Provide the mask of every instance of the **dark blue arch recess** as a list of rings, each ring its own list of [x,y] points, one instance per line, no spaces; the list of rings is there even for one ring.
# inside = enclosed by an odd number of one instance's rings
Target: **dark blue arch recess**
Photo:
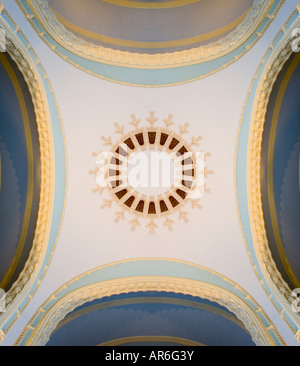
[[[298,286],[287,272],[283,262],[286,258],[296,278],[300,281],[300,206],[299,175],[300,133],[300,62],[296,67],[289,81],[284,95],[279,113],[278,124],[276,130],[274,149],[273,177],[268,176],[268,166],[270,163],[268,156],[270,133],[276,102],[280,88],[295,57],[300,57],[296,54],[292,54],[291,58],[286,62],[275,83],[269,101],[266,117],[263,136],[261,162],[261,186],[263,211],[269,246],[278,269],[287,283],[293,289]],[[276,243],[276,238],[274,234],[274,226],[272,224],[269,197],[268,196],[268,181],[273,180],[275,211],[277,217],[278,227],[281,239],[283,245],[284,257],[280,257],[278,249],[278,238]]]
[[[52,334],[47,346],[95,346],[121,338],[122,346],[145,346],[179,346],[178,342],[172,342],[173,337],[190,341],[209,346],[255,346],[251,337],[245,329],[243,323],[233,314],[223,307],[214,302],[187,295],[162,292],[138,292],[107,297],[87,303],[67,315]],[[164,341],[160,340],[148,342],[141,338],[142,342],[137,340],[131,341],[130,337],[143,337],[145,336],[161,336],[166,337]]]
[[[2,53],[0,61],[0,135],[1,169],[0,214],[0,282],[5,290],[8,290],[18,277],[24,266],[32,246],[39,204],[40,186],[40,162],[39,141],[35,114],[31,96],[23,76],[14,62],[7,53]],[[29,122],[27,129],[30,136],[32,147],[31,159],[33,167],[33,173],[28,181],[28,147],[26,143],[23,117],[15,88],[12,82],[11,78],[14,78],[24,99]],[[16,256],[25,214],[30,217],[25,239],[20,256]],[[30,210],[26,209],[26,203],[29,188],[33,189],[33,196],[29,203]],[[7,281],[2,282],[8,270],[14,266],[13,274]],[[15,257],[16,265],[12,262]]]

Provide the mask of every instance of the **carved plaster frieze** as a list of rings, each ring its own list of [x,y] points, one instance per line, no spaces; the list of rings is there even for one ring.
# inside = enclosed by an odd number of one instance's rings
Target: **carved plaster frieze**
[[[91,43],[77,36],[60,23],[55,15],[50,8],[47,0],[31,0],[29,4],[36,17],[55,41],[66,49],[75,54],[93,61],[129,67],[148,68],[176,67],[205,62],[221,57],[231,52],[246,42],[255,32],[267,14],[274,1],[262,0],[254,0],[252,8],[243,21],[231,32],[217,41],[187,50],[158,54],[145,54],[116,50]],[[24,10],[21,0],[16,0],[20,7]],[[278,7],[279,8],[283,2],[283,0]],[[27,17],[32,20],[31,16]]]
[[[89,285],[71,292],[59,299],[59,293],[55,293],[38,311],[24,330],[16,344],[19,345],[28,330],[35,329],[26,344],[32,346],[42,346],[46,345],[52,333],[65,316],[84,303],[105,297],[123,293],[143,291],[159,291],[179,293],[200,297],[217,303],[223,306],[236,315],[239,320],[241,320],[251,335],[255,345],[266,346],[274,345],[274,342],[256,312],[239,297],[226,289],[210,284],[197,281],[179,278],[167,277],[145,276],[147,277],[132,277],[106,281]],[[47,311],[44,310],[52,299],[58,299]],[[270,327],[280,339],[280,337],[274,325],[270,323]],[[35,320],[42,315],[42,317],[37,325],[32,326]]]
[[[284,310],[281,315],[293,331],[300,342],[300,337],[295,328],[291,326],[284,314],[285,311],[300,329],[300,316],[292,311],[292,303],[295,299],[292,295],[292,291],[282,277],[278,270],[269,247],[268,240],[265,227],[261,195],[261,151],[265,119],[270,95],[277,78],[284,65],[293,53],[293,46],[294,38],[291,33],[295,28],[300,26],[300,17],[288,31],[283,29],[285,33],[281,39],[276,45],[272,44],[267,53],[272,52],[271,56],[266,63],[265,58],[262,62],[264,69],[260,78],[252,110],[249,138],[248,169],[248,200],[250,207],[250,220],[254,245],[257,258],[264,273],[264,277],[272,291],[270,298],[276,307],[273,296],[278,300]],[[288,24],[292,18],[299,10],[297,9],[291,16],[286,24]]]

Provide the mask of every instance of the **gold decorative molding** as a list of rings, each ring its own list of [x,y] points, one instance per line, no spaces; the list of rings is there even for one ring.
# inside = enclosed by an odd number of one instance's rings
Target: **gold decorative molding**
[[[249,164],[251,168],[248,175],[249,179],[248,180],[250,187],[250,204],[252,215],[256,241],[262,258],[266,268],[272,276],[274,282],[275,282],[287,299],[291,299],[291,292],[289,288],[283,280],[277,269],[269,248],[264,224],[261,197],[260,171],[261,149],[263,127],[269,98],[272,88],[281,69],[291,54],[291,51],[287,50],[292,47],[289,41],[284,49],[280,52],[279,56],[264,79],[264,84],[261,89],[258,97],[256,109],[254,107],[255,115],[251,129],[252,131],[249,138],[250,141],[251,151],[249,155]],[[276,67],[273,66],[276,62]]]
[[[135,336],[131,337],[126,337],[117,339],[99,344],[98,346],[118,346],[126,344],[135,343],[158,343],[156,342],[165,343],[177,344],[183,346],[191,346],[198,347],[205,346],[204,344],[183,338],[168,336]]]
[[[41,83],[37,76],[37,72],[32,71],[32,66],[24,56],[19,47],[14,44],[14,40],[10,38],[11,34],[7,32],[7,51],[16,64],[23,75],[31,94],[36,116],[36,120],[38,129],[40,147],[41,169],[41,185],[40,202],[35,234],[32,247],[29,258],[18,280],[7,293],[6,300],[8,306],[11,303],[22,289],[34,271],[38,262],[43,247],[47,242],[47,233],[51,225],[50,218],[52,195],[52,191],[51,187],[54,183],[54,158],[52,148],[50,119],[46,113],[47,103],[40,87]]]
[[[104,297],[125,293],[145,291],[172,292],[195,296],[215,302],[225,307],[236,316],[244,325],[249,332],[255,344],[267,346],[275,345],[266,328],[256,312],[239,297],[226,289],[214,285],[193,280],[171,277],[143,276],[145,277],[131,277],[112,280],[108,280],[83,287],[71,292],[59,299],[58,296],[59,290],[50,297],[39,309],[25,328],[15,345],[20,345],[27,330],[34,330],[26,343],[27,346],[44,346],[48,341],[52,333],[65,316],[83,304]],[[44,310],[49,302],[53,298],[58,300],[46,311]],[[274,325],[270,323],[270,326],[281,340],[284,343]],[[41,318],[36,325],[37,317]],[[35,324],[34,328],[31,324]]]
[[[62,24],[58,20],[54,13],[50,10],[49,5],[47,0],[28,0],[28,4],[34,15],[34,16],[54,40],[65,49],[80,57],[82,57],[95,62],[99,62],[123,67],[149,69],[155,69],[168,68],[193,65],[213,60],[223,56],[231,52],[243,44],[254,34],[256,29],[260,26],[274,3],[275,0],[266,1],[258,0],[254,0],[252,8],[243,20],[234,30],[224,37],[214,42],[195,48],[189,50],[179,51],[169,53],[151,54],[132,53],[127,51],[116,50],[91,43],[80,38],[71,32]],[[33,26],[44,41],[53,49],[57,52],[55,47],[48,42],[39,31],[33,22]],[[16,0],[20,7],[26,15],[26,11],[21,1]],[[285,0],[282,0],[277,9],[278,10]],[[28,20],[32,22],[32,16],[27,16]]]
[[[20,316],[37,289],[47,269],[46,267],[41,277],[37,280],[37,277],[42,267],[48,246],[49,237],[51,228],[54,199],[55,171],[55,161],[50,110],[49,111],[48,98],[44,86],[42,77],[47,78],[43,68],[31,47],[19,27],[10,16],[0,2],[0,16],[3,12],[11,23],[7,24],[3,17],[0,17],[0,27],[5,30],[7,52],[15,63],[22,74],[29,90],[33,104],[36,118],[40,150],[40,182],[41,180],[39,206],[35,232],[31,250],[28,258],[23,269],[18,278],[6,294],[6,312],[0,316],[0,329],[2,329],[2,340],[9,330]],[[53,97],[57,110],[58,115],[61,123],[61,119],[51,86],[49,85],[50,91]],[[34,54],[36,60],[33,60],[30,53]],[[38,67],[42,70],[42,76],[38,68]],[[51,260],[53,253],[52,251],[49,261]],[[23,38],[18,38],[18,33]],[[37,284],[32,288],[36,280]]]
[[[272,292],[271,295],[263,286],[274,306],[278,309],[274,298],[280,303],[282,307],[294,322],[300,329],[300,316],[292,311],[291,303],[294,299],[292,296],[292,291],[283,279],[274,261],[269,246],[265,226],[262,206],[261,193],[261,183],[260,179],[261,169],[261,147],[266,113],[269,100],[276,79],[282,68],[293,52],[292,47],[293,38],[291,34],[293,29],[300,25],[299,16],[296,22],[286,31],[284,26],[275,38],[276,41],[283,30],[284,34],[280,41],[274,46],[275,40],[266,53],[273,52],[267,62],[263,59],[260,67],[264,66],[263,72],[260,78],[252,109],[251,120],[248,143],[247,172],[247,183],[248,201],[251,229],[255,252],[265,279],[270,287]],[[295,335],[295,330],[282,312],[282,317]],[[288,24],[295,15],[299,13],[296,9],[289,18],[286,24]],[[257,79],[258,71],[253,80],[248,96],[253,86],[254,80]],[[257,271],[252,261],[253,268],[258,276]]]

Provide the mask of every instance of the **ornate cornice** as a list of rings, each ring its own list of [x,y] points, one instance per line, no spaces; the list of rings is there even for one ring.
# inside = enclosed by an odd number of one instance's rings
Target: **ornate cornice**
[[[246,101],[242,118],[241,123],[243,122],[246,107],[251,99],[249,95],[253,93],[254,84],[257,82],[256,90],[252,101],[248,141],[247,166],[247,185],[248,205],[252,238],[256,259],[258,262],[263,278],[258,273],[258,268],[253,264],[256,274],[257,274],[264,289],[273,303],[297,338],[300,342],[300,316],[292,311],[291,303],[295,300],[292,296],[292,291],[282,277],[278,270],[269,247],[266,231],[262,206],[261,191],[261,151],[265,119],[269,100],[273,87],[278,75],[293,52],[292,45],[294,40],[292,34],[293,29],[300,26],[300,20],[299,16],[290,26],[292,21],[299,13],[298,7],[292,14],[275,38],[262,61],[254,78]],[[253,255],[249,252],[249,256]]]
[[[255,311],[239,297],[228,290],[211,284],[193,280],[171,277],[144,276],[142,277],[133,277],[110,280],[92,284],[72,291],[63,297],[59,299],[59,290],[51,296],[37,312],[26,327],[16,343],[16,345],[20,345],[28,330],[34,330],[26,344],[30,346],[42,346],[47,343],[51,335],[61,320],[76,308],[88,302],[105,297],[124,293],[145,291],[172,292],[201,297],[217,303],[225,307],[237,316],[243,323],[251,335],[255,344],[267,346],[275,345],[267,330]],[[52,299],[57,299],[47,312],[44,310]],[[270,325],[270,328],[280,337],[274,325]],[[37,324],[37,318],[41,318]]]
[[[187,50],[165,53],[148,54],[144,53],[136,53],[103,47],[103,46],[87,42],[71,32],[63,26],[49,8],[47,0],[15,0],[39,36],[55,53],[74,66],[96,77],[124,85],[148,87],[157,87],[179,85],[201,79],[222,70],[237,60],[250,50],[263,35],[269,27],[285,0],[254,0],[253,5],[241,23],[225,36],[211,43]]]
[[[34,271],[40,257],[43,247],[47,241],[47,232],[49,229],[49,215],[51,207],[51,187],[53,183],[53,170],[51,132],[51,126],[49,126],[49,119],[46,111],[47,107],[47,103],[40,87],[41,84],[37,77],[37,73],[33,69],[28,60],[21,51],[20,45],[16,46],[10,30],[4,28],[7,36],[6,47],[7,45],[7,51],[22,73],[30,91],[35,111],[37,124],[38,128],[41,158],[41,189],[39,210],[38,215],[35,234],[32,247],[29,258],[19,278],[6,295],[6,303],[8,307],[22,290]]]
[[[257,103],[254,109],[255,113],[252,125],[252,131],[250,135],[250,148],[251,150],[249,158],[250,172],[249,171],[250,193],[250,198],[251,208],[257,243],[260,253],[266,268],[272,279],[280,291],[285,296],[287,300],[291,300],[290,296],[291,291],[278,271],[275,263],[272,257],[269,247],[263,218],[263,214],[261,198],[260,168],[261,166],[261,148],[266,112],[269,99],[272,89],[277,77],[283,66],[290,56],[292,52],[290,39],[288,40],[284,47],[280,52],[267,73],[264,77],[263,84],[261,88],[257,99]]]
[[[213,60],[229,53],[244,43],[255,31],[266,15],[267,9],[268,11],[275,0],[268,1],[264,0],[254,0],[252,8],[242,23],[226,36],[212,43],[188,50],[157,54],[143,54],[117,50],[97,45],[80,38],[63,26],[58,20],[54,13],[50,10],[49,5],[47,0],[30,0],[28,3],[35,16],[54,40],[64,48],[77,55],[96,62],[108,63],[113,65],[140,68],[156,68],[185,66]],[[21,0],[16,0],[20,7],[25,10]],[[33,20],[30,16],[28,20]]]

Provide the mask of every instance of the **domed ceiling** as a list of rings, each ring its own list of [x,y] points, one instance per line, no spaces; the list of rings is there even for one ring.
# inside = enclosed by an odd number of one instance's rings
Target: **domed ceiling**
[[[24,78],[13,61],[7,53],[0,53],[0,149],[1,153],[0,200],[0,288],[7,290],[18,277],[28,257],[32,245],[35,229],[39,204],[40,186],[40,167],[39,144],[36,120],[31,96]]]

